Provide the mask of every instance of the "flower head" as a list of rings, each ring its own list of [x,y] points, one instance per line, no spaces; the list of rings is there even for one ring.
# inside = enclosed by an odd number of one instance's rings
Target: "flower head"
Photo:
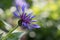
[[[22,14],[18,15],[19,11],[18,10],[14,12],[14,16],[18,17],[20,20],[18,21],[18,25],[24,27],[22,28],[30,29],[39,28],[41,27],[36,24],[32,24],[32,22],[36,22],[37,21],[31,19],[35,17],[36,16],[32,16],[32,13],[28,14],[25,13],[25,6],[23,4],[22,9]],[[18,8],[18,7],[17,6],[17,8]]]

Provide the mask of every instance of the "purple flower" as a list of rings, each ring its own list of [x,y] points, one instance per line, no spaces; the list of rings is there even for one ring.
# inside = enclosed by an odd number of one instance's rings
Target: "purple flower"
[[[20,20],[18,21],[18,25],[24,27],[22,28],[30,29],[39,28],[41,27],[36,24],[31,23],[33,22],[36,22],[36,20],[31,20],[36,16],[32,16],[32,13],[28,14],[27,14],[23,11],[25,11],[25,7],[27,7],[23,5],[22,8],[22,14],[18,15],[19,11],[18,10],[14,12],[14,16],[18,17]],[[17,6],[17,8],[18,8],[18,7]]]

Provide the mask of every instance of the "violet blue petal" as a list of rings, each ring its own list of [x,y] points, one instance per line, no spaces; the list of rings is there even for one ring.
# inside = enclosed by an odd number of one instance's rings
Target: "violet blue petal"
[[[24,18],[30,20],[30,18],[32,13],[31,13],[27,15],[28,16]]]
[[[23,14],[25,10],[25,6],[23,4],[22,8]]]
[[[13,12],[14,16],[19,18],[20,16],[15,12]]]
[[[18,12],[20,11],[19,8],[18,4],[17,6],[16,4],[16,8]]]
[[[36,16],[32,16],[31,19],[35,17]]]
[[[20,6],[21,8],[24,4],[27,8],[28,5],[25,0],[15,0],[16,4]]]
[[[33,28],[29,25],[27,25],[28,29],[28,30],[32,30]]]
[[[29,16],[30,17],[32,13],[31,13],[26,16]]]
[[[26,17],[26,13],[25,13],[21,15],[20,16],[21,19],[25,19]]]
[[[26,17],[26,13],[24,13],[24,20]]]
[[[32,22],[36,22],[38,20],[32,20]]]
[[[27,24],[24,22],[22,22],[22,26],[26,28],[27,28]]]
[[[40,26],[36,24],[32,24],[32,28],[40,28]]]

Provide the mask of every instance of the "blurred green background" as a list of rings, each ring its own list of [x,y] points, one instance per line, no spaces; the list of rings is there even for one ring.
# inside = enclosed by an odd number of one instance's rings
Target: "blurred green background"
[[[27,37],[27,40],[60,40],[60,0],[26,0],[26,1],[30,6],[28,11],[26,11],[27,13],[32,12],[33,14],[36,15],[36,18],[35,18],[38,22],[37,22],[38,25],[40,25],[41,28],[40,29],[35,29],[33,31],[29,31],[29,33],[26,36]],[[16,8],[14,3],[14,0],[0,0],[0,33],[1,35],[0,35],[0,38],[1,38],[1,36],[5,36],[6,33],[11,29],[12,29],[13,27],[16,26],[19,19],[13,16],[13,13],[16,10]],[[18,37],[20,36],[17,36],[17,35],[20,35],[20,33],[22,30],[20,29],[20,27],[16,29],[15,31],[13,32],[13,34],[11,34],[12,36],[9,36],[9,38],[7,40],[16,40],[19,39]],[[2,35],[2,33],[4,34]],[[30,33],[32,34],[30,35]],[[32,32],[32,33],[31,32]],[[13,35],[14,34],[14,35]],[[15,36],[16,36],[16,37]]]

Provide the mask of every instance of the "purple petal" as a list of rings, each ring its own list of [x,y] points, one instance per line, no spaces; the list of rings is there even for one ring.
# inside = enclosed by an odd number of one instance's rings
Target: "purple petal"
[[[20,16],[15,12],[13,12],[14,16],[19,18]]]
[[[32,30],[31,26],[28,25],[28,29],[31,30]]]
[[[27,24],[24,22],[22,22],[22,26],[25,27],[27,27]]]
[[[36,24],[32,24],[32,28],[40,28],[40,26]]]
[[[38,20],[32,20],[32,22],[36,22]]]
[[[24,22],[22,24],[23,28],[29,29],[30,30],[31,29],[29,25]]]
[[[23,4],[22,8],[23,14],[25,10],[25,6]]]
[[[26,29],[32,30],[34,28],[30,27],[32,26],[28,24],[27,26],[28,28]]]
[[[31,18],[27,17],[23,20],[31,20],[29,19]]]
[[[16,8],[19,13],[19,6],[17,5],[16,4]]]
[[[24,13],[23,15],[22,13],[22,18],[25,19],[26,17],[26,13]]]
[[[30,27],[32,26],[28,26],[30,25],[23,22],[22,24],[24,28],[28,29],[29,30],[33,29]]]
[[[27,8],[28,5],[25,0],[15,0],[16,4],[20,6],[21,8],[24,4]]]
[[[25,13],[21,15],[20,16],[21,19],[25,19],[26,17],[26,13]]]
[[[32,13],[31,13],[26,16],[29,16],[30,17]]]
[[[24,20],[26,17],[26,13],[24,13]]]
[[[31,14],[33,13],[28,14],[25,18],[25,20],[30,20]]]
[[[36,17],[34,16],[30,17],[32,18]]]

